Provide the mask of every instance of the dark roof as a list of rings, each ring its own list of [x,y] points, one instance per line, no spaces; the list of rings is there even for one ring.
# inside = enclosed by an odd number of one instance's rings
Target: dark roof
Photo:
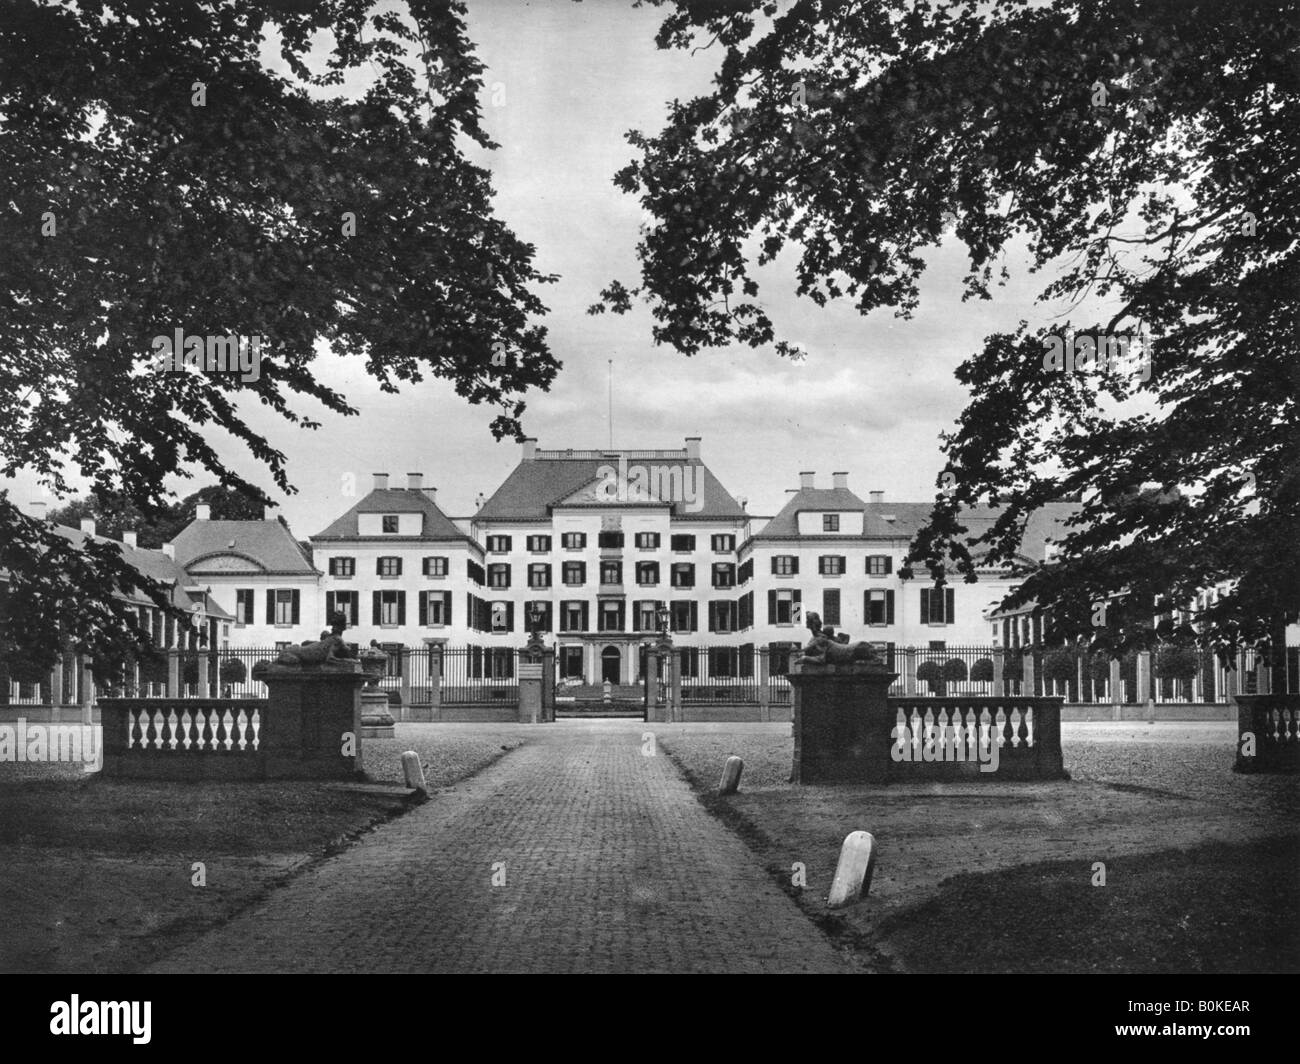
[[[428,494],[418,489],[389,488],[373,490],[359,502],[320,533],[310,537],[311,541],[359,539],[357,515],[363,513],[397,513],[418,511],[424,515],[422,531],[417,537],[384,535],[384,539],[470,542],[468,537],[442,512]]]
[[[233,554],[249,559],[267,573],[282,574],[312,574],[316,572],[310,560],[287,528],[277,520],[194,520],[172,540],[177,562],[188,568],[201,568],[203,560],[213,556]]]
[[[183,588],[193,582],[182,566],[160,550],[128,547],[124,544],[106,537],[90,536],[80,529],[54,524],[54,531],[80,548],[88,538],[100,543],[111,542],[120,548],[129,564],[145,576],[173,586],[170,598],[172,604],[187,611],[197,604],[203,605],[204,595],[192,595]],[[220,606],[209,600],[203,610],[207,615],[219,619],[233,619]],[[141,592],[123,596],[124,600],[143,605],[153,605],[152,600]]]
[[[598,470],[605,466],[619,467],[619,452],[612,452],[595,457],[584,451],[582,457],[548,457],[523,460],[478,511],[475,520],[524,520],[547,519],[557,505],[602,507],[647,505],[633,500],[614,502],[597,497],[595,489],[604,479]],[[692,511],[683,500],[670,503],[673,518],[689,519],[746,518],[746,513],[703,462],[668,452],[662,457],[642,457],[646,452],[630,451],[627,460],[629,470],[637,465],[697,467],[702,471],[702,506]],[[698,474],[691,472],[692,484]],[[664,505],[656,501],[650,505]]]
[[[880,502],[864,503],[848,489],[800,489],[765,527],[754,536],[754,541],[799,539],[796,515],[801,511],[863,511],[864,517],[863,539],[902,538],[910,541],[932,513],[933,502]],[[1019,553],[1033,560],[1043,560],[1047,539],[1062,540],[1068,535],[1067,521],[1082,508],[1080,503],[1049,503],[1029,516]],[[976,538],[988,530],[1002,511],[998,508],[978,507],[960,512],[959,521],[968,528],[968,538]],[[811,542],[835,537],[815,534],[805,537]]]

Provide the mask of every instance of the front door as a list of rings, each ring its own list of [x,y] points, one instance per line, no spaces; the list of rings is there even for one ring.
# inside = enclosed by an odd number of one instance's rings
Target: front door
[[[602,682],[608,682],[612,684],[618,684],[620,680],[621,653],[618,647],[610,645],[601,652],[601,676]]]

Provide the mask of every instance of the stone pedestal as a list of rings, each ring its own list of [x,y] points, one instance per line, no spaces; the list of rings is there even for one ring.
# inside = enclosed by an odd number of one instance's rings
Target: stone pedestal
[[[375,687],[365,687],[361,693],[361,734],[363,738],[395,738],[395,720],[391,713],[388,691]]]
[[[362,736],[360,691],[365,680],[363,673],[275,667],[262,677],[268,689],[266,720],[260,731],[261,753],[265,778],[352,779],[362,768],[361,742]]]
[[[793,721],[794,751],[792,781],[800,783],[885,783],[890,777],[893,720],[886,693],[898,675],[883,664],[807,665],[796,662],[788,673],[793,692]]]

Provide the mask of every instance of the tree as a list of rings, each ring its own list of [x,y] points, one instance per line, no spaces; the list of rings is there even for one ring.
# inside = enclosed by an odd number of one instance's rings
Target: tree
[[[1025,246],[1031,269],[1049,271],[1042,319],[990,337],[956,371],[972,395],[955,431],[942,437],[947,466],[932,518],[915,538],[907,563],[975,580],[975,560],[1017,566],[1025,578],[1002,604],[1009,609],[1034,600],[1052,609],[1052,640],[1083,637],[1105,651],[1196,638],[1222,649],[1279,636],[1300,602],[1300,356],[1297,352],[1300,128],[1300,20],[1295,3],[1185,4],[1181,0],[949,3],[936,0],[802,0],[786,8],[765,0],[716,5],[677,0],[657,36],[661,47],[715,47],[722,50],[712,93],[675,105],[658,135],[628,134],[639,156],[615,178],[657,218],[639,244],[640,284],[611,283],[591,312],[624,311],[639,297],[653,309],[653,339],[685,353],[738,342],[790,352],[761,304],[757,270],[791,245],[797,252],[796,291],[818,305],[849,298],[862,314],[887,306],[907,318],[918,304],[924,250],[952,231],[970,253],[965,298],[992,299],[1007,254]],[[1190,604],[1199,591],[1222,585],[1226,591],[1189,626],[1152,626],[1148,617],[1097,628],[1092,604],[1121,594]],[[1082,499],[1081,511],[1051,565],[1026,568],[1016,554],[1030,513],[1065,495]],[[997,502],[1000,516],[981,536],[968,538],[964,510]]]
[[[29,470],[57,495],[67,495],[66,473],[75,467],[102,493],[120,493],[149,521],[157,521],[171,500],[164,478],[203,471],[225,488],[265,503],[266,495],[227,464],[223,454],[250,451],[284,492],[292,491],[283,455],[244,422],[240,408],[260,403],[305,429],[320,424],[295,408],[299,397],[342,415],[357,412],[313,371],[319,347],[361,357],[384,391],[442,376],[470,403],[498,406],[493,435],[520,437],[521,392],[550,385],[559,367],[534,319],[546,311],[532,288],[550,279],[533,268],[534,251],[492,214],[490,174],[465,158],[464,147],[496,148],[480,126],[481,66],[467,38],[462,0],[411,0],[400,6],[363,0],[251,0],[240,3],[13,0],[0,21],[0,417],[0,475]],[[0,493],[0,568],[8,573],[8,608],[0,618],[0,656],[24,654],[50,663],[63,641],[99,656],[116,654],[140,635],[116,597],[146,586],[110,544],[79,552],[23,515]],[[179,332],[202,347],[203,368],[167,366],[167,339]],[[265,40],[276,43],[284,70],[270,70],[259,57]],[[366,84],[358,93],[337,94],[348,76]]]

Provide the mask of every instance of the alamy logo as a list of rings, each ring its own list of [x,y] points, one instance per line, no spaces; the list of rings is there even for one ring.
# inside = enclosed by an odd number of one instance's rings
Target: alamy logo
[[[74,994],[69,1001],[55,1001],[51,1006],[50,1032],[55,1035],[131,1035],[134,1044],[148,1044],[151,1037],[151,1002],[118,1002],[82,1001]]]
[[[13,762],[55,762],[82,763],[85,772],[97,771],[101,766],[100,727],[85,725],[30,724],[21,716],[15,724],[0,724],[0,763]]]
[[[598,497],[609,502],[645,502],[682,503],[686,512],[697,513],[703,508],[703,470],[701,466],[680,464],[645,466],[640,464],[629,467],[626,456],[620,456],[618,467],[603,464],[596,472],[602,479],[596,490]]]
[[[997,772],[1000,755],[998,739],[985,729],[983,735],[977,736],[974,731],[948,727],[936,728],[932,723],[918,728],[915,734],[907,724],[895,726],[890,735],[895,741],[891,749],[891,757],[894,762],[979,762],[981,772]]]
[[[262,336],[244,336],[233,334],[200,336],[186,335],[183,328],[176,328],[173,337],[161,334],[152,338],[151,345],[154,352],[154,368],[164,372],[183,372],[186,368],[208,373],[221,372],[240,373],[242,382],[258,381],[260,374]]]

